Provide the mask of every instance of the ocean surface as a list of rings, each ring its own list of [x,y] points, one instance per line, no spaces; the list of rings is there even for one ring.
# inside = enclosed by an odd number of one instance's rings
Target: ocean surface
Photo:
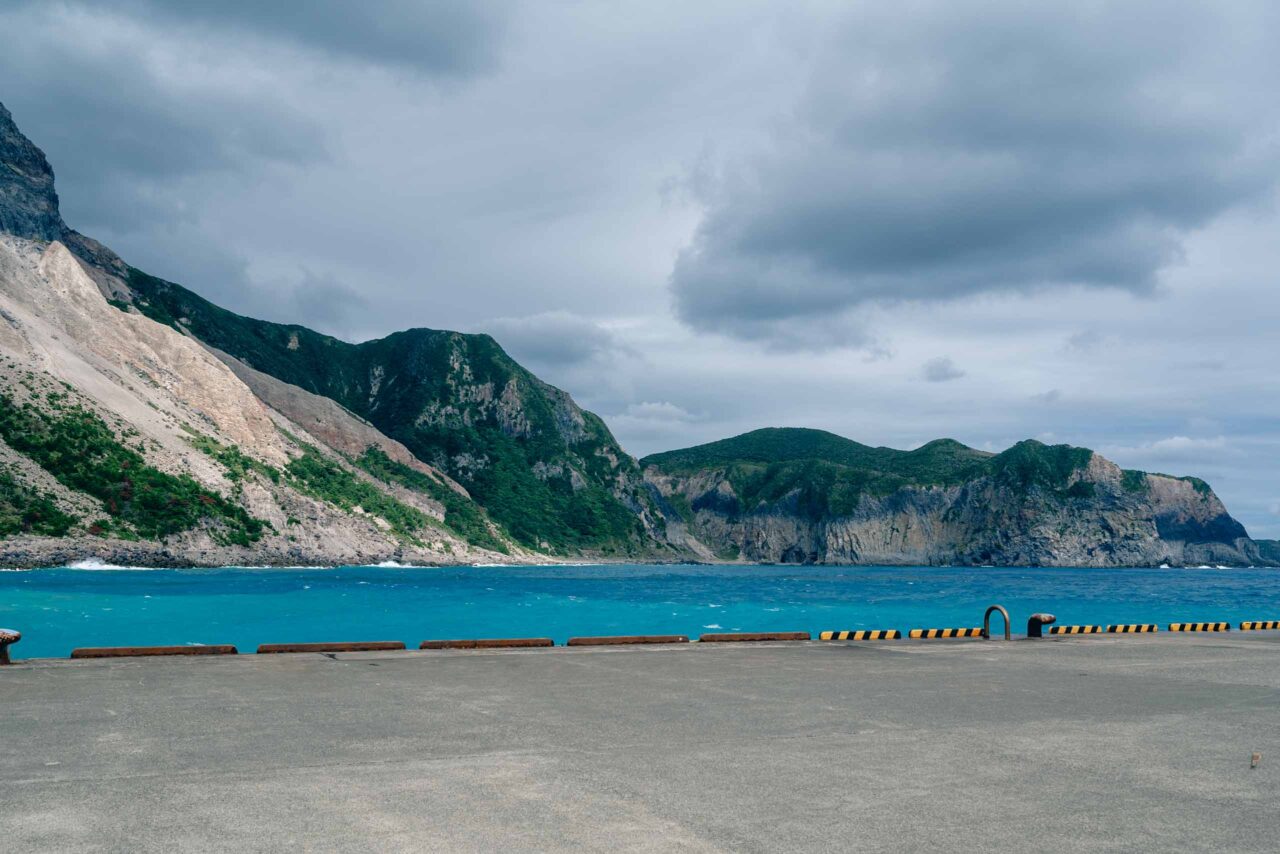
[[[1002,603],[1012,614],[1015,633],[1024,632],[1029,613],[1050,611],[1063,623],[1167,622],[1280,619],[1280,569],[1111,569],[605,565],[601,566],[413,568],[252,569],[244,568],[173,570],[105,568],[67,568],[0,572],[0,626],[18,629],[25,637],[10,650],[14,658],[65,656],[76,646],[230,643],[249,653],[260,643],[354,640],[401,640],[413,648],[423,639],[546,636],[560,642],[577,635],[737,631],[883,629],[978,626],[987,604]]]

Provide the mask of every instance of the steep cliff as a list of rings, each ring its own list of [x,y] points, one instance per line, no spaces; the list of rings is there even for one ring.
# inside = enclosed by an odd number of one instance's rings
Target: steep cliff
[[[245,318],[220,308],[182,287],[130,269],[128,279],[131,308],[194,337],[262,373],[336,401],[463,485],[516,540],[528,547],[563,554],[644,555],[659,552],[663,521],[654,509],[637,463],[620,448],[600,417],[581,409],[566,392],[544,383],[509,357],[490,336],[417,328],[356,345],[297,326]]]
[[[1253,564],[1270,562],[1204,481],[1124,470],[1087,449],[1025,441],[996,456],[972,449],[951,440],[939,440],[912,451],[868,447],[822,431],[772,428],[693,448],[653,455],[641,461],[647,479],[659,491],[671,512],[681,516],[691,534],[721,557],[756,562],[811,563],[1110,566],[1176,564]]]
[[[396,560],[430,563],[519,558],[524,553],[495,526],[462,487],[333,401],[264,378],[175,328],[127,309],[129,268],[107,249],[67,228],[59,215],[51,168],[39,150],[17,131],[8,112],[0,106],[0,566],[46,565],[87,558],[145,564],[216,565],[235,563],[341,564]]]
[[[300,327],[257,321],[222,309],[187,290],[130,267],[107,248],[67,227],[59,212],[53,172],[42,152],[16,128],[9,113],[0,105],[0,232],[6,241],[9,294],[17,308],[55,293],[72,294],[82,312],[68,312],[63,304],[40,308],[75,323],[75,350],[99,348],[109,339],[121,348],[129,335],[166,342],[164,352],[145,357],[181,388],[172,388],[174,399],[201,412],[246,413],[264,422],[235,434],[219,433],[218,446],[279,469],[293,462],[292,454],[311,447],[392,499],[436,517],[451,540],[443,560],[477,548],[532,558],[532,554],[674,556],[663,536],[665,521],[656,510],[635,460],[623,452],[600,419],[517,364],[490,337],[417,328],[356,346]],[[0,517],[9,519],[7,534],[31,532],[19,510],[37,498],[16,486],[0,497]],[[31,359],[50,339],[66,343],[66,330],[51,328],[12,344],[16,364]],[[395,537],[382,545],[364,544],[363,555],[391,557],[402,552]],[[71,378],[73,389],[105,405],[120,389],[87,389]],[[201,386],[213,377],[237,391],[233,400]],[[19,274],[46,263],[55,258],[61,272],[56,276]],[[342,562],[350,550],[326,560],[316,552],[310,562]],[[196,363],[197,353],[203,372],[192,378],[185,369]],[[129,385],[130,363],[114,384]],[[98,337],[93,328],[128,330]],[[347,511],[368,509],[344,499]],[[65,380],[46,363],[39,369]],[[58,284],[75,279],[71,290]]]

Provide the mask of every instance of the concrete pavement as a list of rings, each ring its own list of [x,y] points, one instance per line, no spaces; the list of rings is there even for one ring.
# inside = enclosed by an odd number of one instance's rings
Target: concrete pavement
[[[28,662],[0,670],[0,851],[673,851],[1156,850],[1274,851],[1280,846],[1280,633],[1096,637],[1004,642],[966,641],[746,644],[496,651],[449,651]]]

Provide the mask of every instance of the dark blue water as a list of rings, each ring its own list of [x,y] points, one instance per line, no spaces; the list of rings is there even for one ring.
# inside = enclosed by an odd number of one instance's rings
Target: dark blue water
[[[641,565],[552,567],[480,567],[416,569],[356,567],[329,569],[113,570],[57,569],[0,572],[0,626],[21,630],[25,638],[11,650],[15,657],[65,656],[76,646],[231,643],[248,652],[261,643],[348,640],[401,640],[413,646],[423,639],[546,636],[562,641],[573,635],[651,633],[699,634],[710,631],[821,630],[977,626],[988,603],[1003,603],[1013,615],[1015,632],[1025,630],[1026,617],[1035,610],[1055,613],[1062,624],[1280,619],[1280,571],[1261,569],[1125,569],[645,566]]]

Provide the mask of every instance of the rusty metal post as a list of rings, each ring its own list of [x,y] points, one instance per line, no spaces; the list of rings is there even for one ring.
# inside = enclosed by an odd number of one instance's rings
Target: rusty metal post
[[[991,639],[990,628],[989,624],[992,613],[998,611],[1003,615],[1004,621],[1004,626],[1005,640],[1011,640],[1010,619],[1009,614],[1005,608],[999,605],[992,605],[985,611],[983,622],[983,631],[982,635],[984,639]]]
[[[11,664],[8,647],[12,644],[21,640],[21,633],[15,630],[0,628],[0,666]]]
[[[1027,627],[1027,638],[1039,638],[1043,637],[1043,626],[1056,623],[1056,618],[1054,615],[1045,613],[1035,613],[1030,616]]]

